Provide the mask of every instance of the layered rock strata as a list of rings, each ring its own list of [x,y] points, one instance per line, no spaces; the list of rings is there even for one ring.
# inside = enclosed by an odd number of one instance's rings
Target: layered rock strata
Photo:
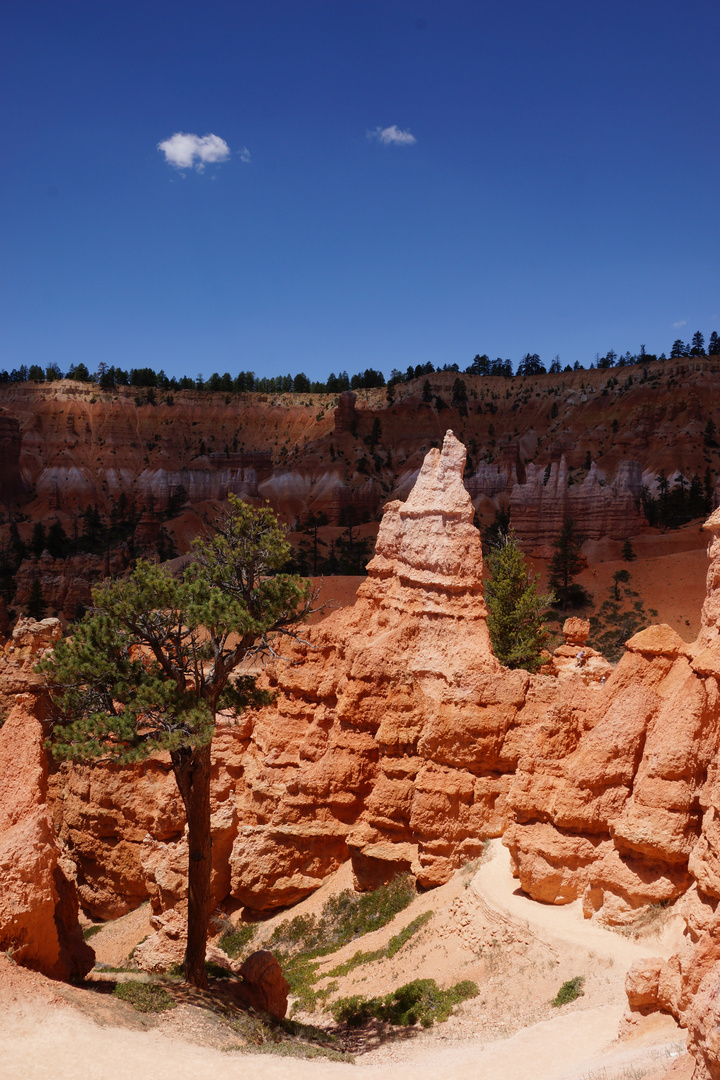
[[[641,499],[643,481],[641,464],[636,461],[621,461],[612,484],[603,484],[594,461],[583,483],[570,485],[567,459],[563,456],[544,469],[532,463],[528,464],[525,481],[512,486],[509,502],[512,527],[524,550],[541,557],[550,557],[554,549],[553,545],[566,519],[571,517],[583,539],[597,539],[607,537],[620,540],[635,535],[648,527],[642,508]]]
[[[105,577],[120,575],[130,565],[131,555],[127,545],[123,545],[112,553],[104,556],[85,554],[62,559],[55,559],[46,551],[38,558],[31,557],[24,559],[16,575],[14,603],[24,608],[30,600],[33,583],[37,580],[40,584],[45,604],[70,619],[77,617],[78,611],[90,606],[92,587]]]
[[[20,501],[27,494],[25,485],[22,479],[20,468],[20,457],[22,441],[19,420],[14,416],[9,415],[0,409],[0,460],[4,463],[0,477],[0,504],[11,505]]]

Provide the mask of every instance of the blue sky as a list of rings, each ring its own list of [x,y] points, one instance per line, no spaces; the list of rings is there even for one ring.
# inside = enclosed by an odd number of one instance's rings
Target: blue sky
[[[318,380],[333,371],[469,362],[478,351],[518,361],[526,351],[588,366],[597,351],[669,351],[674,338],[720,329],[718,274],[720,144],[718,56],[720,5],[713,1],[561,0],[208,0],[201,2],[5,0],[0,17],[0,70],[5,146],[0,192],[4,257],[0,280],[0,367],[49,362],[151,366],[179,375],[252,369],[259,375],[304,372]],[[177,168],[157,146],[179,132],[222,140],[230,152],[203,167]]]

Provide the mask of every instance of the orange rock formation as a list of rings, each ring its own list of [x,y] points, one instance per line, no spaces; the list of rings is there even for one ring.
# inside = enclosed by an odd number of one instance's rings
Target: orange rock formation
[[[45,802],[47,787],[47,763],[44,747],[44,732],[37,698],[32,694],[18,694],[15,706],[0,729],[0,909],[0,949],[10,951],[17,962],[58,978],[83,977],[94,965],[94,951],[84,942],[78,920],[78,905],[74,885],[74,867],[64,854],[54,832],[53,821]]]
[[[216,901],[227,895],[259,909],[292,903],[309,893],[350,854],[359,887],[368,888],[409,868],[426,887],[446,880],[456,866],[479,853],[485,838],[501,835],[507,823],[506,797],[520,754],[556,691],[557,680],[502,668],[491,652],[482,587],[482,553],[471,501],[463,485],[464,447],[448,432],[441,449],[430,450],[408,501],[388,503],[368,577],[353,608],[336,611],[308,632],[308,644],[295,646],[287,662],[276,665],[266,678],[278,698],[273,706],[221,724],[214,745],[213,816]],[[62,836],[71,846],[78,865],[78,885],[83,903],[98,916],[129,909],[147,891],[157,911],[183,902],[186,854],[178,799],[173,795],[166,764],[158,759],[146,771],[72,768],[57,797]]]
[[[215,902],[230,897],[258,910],[289,904],[306,895],[350,855],[358,888],[369,888],[408,868],[425,887],[444,882],[458,865],[479,852],[485,837],[504,835],[523,890],[538,900],[563,904],[581,896],[586,916],[610,923],[629,922],[648,905],[675,901],[687,924],[687,945],[669,963],[643,962],[628,978],[631,1007],[671,1011],[690,1031],[691,1047],[706,1077],[720,1077],[715,1001],[720,991],[720,778],[717,765],[720,736],[720,510],[708,520],[710,562],[700,635],[688,645],[668,626],[653,626],[634,636],[612,674],[596,656],[584,656],[587,624],[569,619],[562,645],[541,675],[503,669],[491,652],[482,587],[482,555],[470,497],[463,484],[465,447],[448,431],[441,448],[428,452],[408,499],[387,504],[373,560],[354,606],[331,614],[264,677],[277,696],[273,705],[238,718],[223,717],[214,742],[212,805]],[[61,842],[75,861],[82,905],[105,918],[126,911],[149,894],[156,913],[184,907],[186,850],[181,808],[166,761],[158,757],[142,768],[63,766],[51,779],[51,800]],[[0,770],[0,850],[9,852],[2,865],[34,881],[32,896],[12,905],[38,914],[12,920],[0,900],[0,929],[28,963],[59,972],[81,969],[73,920],[56,876],[63,861],[43,799],[47,780],[40,719],[29,719],[25,700],[0,731],[0,752],[26,762],[20,773]],[[0,681],[29,679],[33,653],[52,642],[53,628],[28,624],[5,649]]]

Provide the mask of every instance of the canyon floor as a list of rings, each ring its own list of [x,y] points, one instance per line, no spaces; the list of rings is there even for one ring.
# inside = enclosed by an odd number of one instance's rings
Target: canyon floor
[[[354,1051],[355,1065],[322,1060],[302,1060],[249,1052],[216,1014],[189,1000],[171,1011],[151,1017],[102,992],[101,982],[84,987],[56,983],[0,959],[0,1004],[5,1014],[0,1034],[1,1075],[8,1080],[124,1080],[143,1075],[155,1080],[225,1080],[250,1071],[261,1080],[338,1078],[355,1072],[374,1080],[414,1078],[442,1074],[449,1080],[472,1075],[480,1080],[675,1080],[692,1075],[683,1033],[671,1018],[657,1015],[625,1024],[624,978],[631,963],[640,956],[670,955],[679,943],[681,919],[665,908],[654,920],[620,934],[584,921],[578,902],[564,907],[541,906],[520,893],[510,873],[509,855],[499,841],[492,841],[479,865],[459,870],[448,884],[420,895],[386,927],[347,945],[323,961],[329,970],[358,951],[378,949],[419,914],[434,912],[424,927],[392,958],[361,965],[339,981],[337,994],[378,994],[417,977],[434,977],[442,987],[461,979],[474,979],[480,987],[479,996],[460,1005],[448,1021],[427,1029],[402,1029],[399,1035],[364,1029],[344,1033],[344,1048]],[[118,964],[147,933],[146,907],[104,927],[92,940],[101,962]],[[308,900],[292,909],[292,915],[317,913],[329,896],[349,885],[349,868],[345,865]],[[579,975],[585,977],[583,996],[556,1009],[550,1002],[563,982]],[[334,1025],[327,1013],[296,1017],[318,1025]],[[261,937],[267,937],[286,912],[261,925]]]

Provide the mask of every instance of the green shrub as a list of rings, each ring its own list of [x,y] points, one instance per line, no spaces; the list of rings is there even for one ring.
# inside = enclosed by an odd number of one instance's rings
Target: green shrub
[[[386,951],[387,958],[392,958],[414,934],[420,930],[432,917],[434,912],[431,910],[420,915],[405,927],[396,935],[391,938]]]
[[[329,899],[324,906],[319,918],[311,915],[299,916],[276,927],[270,940],[270,946],[291,952],[302,952],[309,958],[325,955],[336,950],[354,939],[384,926],[409,905],[416,895],[413,879],[408,875],[400,875],[388,884],[368,893],[357,893],[349,889]]]
[[[583,988],[584,976],[577,976],[562,984],[555,998],[551,1003],[553,1007],[559,1007],[575,1000],[584,994]]]
[[[419,916],[400,931],[400,933],[392,937],[387,947],[369,952],[358,951],[348,960],[337,966],[327,973],[329,977],[341,977],[346,975],[357,966],[386,958],[392,958],[414,934],[428,922],[435,912],[429,911]]]
[[[319,917],[312,915],[301,915],[281,923],[274,930],[267,947],[273,951],[281,965],[292,995],[298,999],[295,1007],[302,1007],[313,1011],[317,1002],[326,1000],[333,988],[315,991],[312,985],[318,980],[316,959],[329,954],[356,938],[384,926],[409,905],[416,896],[414,881],[410,875],[400,875],[388,884],[368,893],[357,893],[349,889],[329,899],[325,904]],[[374,959],[385,953],[383,949],[377,954],[363,954]],[[368,962],[363,958],[355,963]],[[350,962],[349,970],[356,965]]]
[[[157,1013],[175,1008],[177,1004],[167,991],[155,984],[131,981],[117,983],[113,991],[113,995],[130,1004],[138,1011],[146,1013]]]
[[[440,989],[434,979],[418,979],[402,986],[381,998],[368,999],[361,995],[339,999],[330,1007],[336,1022],[344,1022],[350,1027],[359,1027],[372,1017],[397,1026],[412,1026],[419,1023],[424,1027],[430,1027],[435,1022],[442,1022],[448,1019],[455,1005],[480,993],[477,984],[467,979],[446,990]]]
[[[253,939],[256,933],[256,928],[255,924],[241,923],[236,927],[231,927],[223,933],[219,941],[219,946],[230,958],[234,959],[238,957],[250,943]]]
[[[86,941],[90,939],[98,933],[103,929],[104,924],[100,924],[87,927],[83,930],[83,939]]]

